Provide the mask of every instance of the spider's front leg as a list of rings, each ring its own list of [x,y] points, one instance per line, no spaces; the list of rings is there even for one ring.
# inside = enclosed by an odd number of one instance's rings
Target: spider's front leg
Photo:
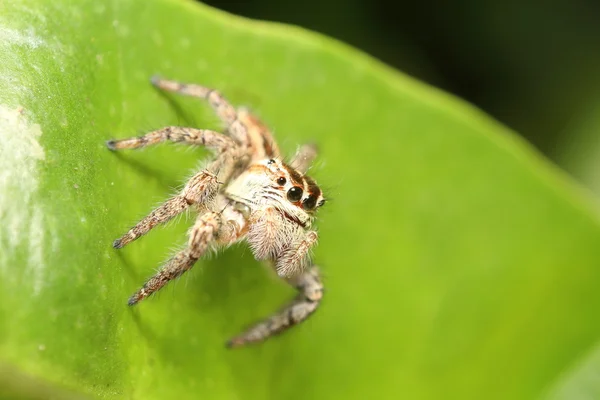
[[[159,290],[170,281],[180,276],[193,267],[197,260],[205,253],[208,248],[221,233],[222,223],[220,214],[213,212],[209,212],[199,216],[195,224],[189,232],[189,240],[188,247],[178,253],[172,258],[134,294],[129,298],[128,305],[134,305]]]
[[[278,274],[286,279],[286,281],[296,288],[299,292],[295,299],[288,305],[272,316],[254,325],[241,334],[228,341],[228,347],[237,347],[248,344],[262,341],[272,336],[283,332],[291,327],[305,321],[318,307],[323,297],[323,287],[318,269],[315,265],[305,269],[302,263],[306,262],[308,253],[311,247],[316,243],[317,235],[315,231],[308,231],[304,239],[296,246],[288,248],[276,261],[276,269]],[[297,270],[303,271],[298,275]]]
[[[234,166],[237,156],[237,146],[234,140],[220,133],[208,130],[172,126],[151,132],[139,137],[108,141],[107,146],[112,150],[137,148],[167,141],[178,142],[194,145],[201,145],[215,150],[219,154],[215,161],[211,162],[206,168],[191,178],[180,194],[168,200],[140,221],[125,234],[113,243],[113,248],[121,248],[145,234],[157,225],[167,222],[193,204],[204,204],[210,202],[218,192],[219,181],[226,181]]]

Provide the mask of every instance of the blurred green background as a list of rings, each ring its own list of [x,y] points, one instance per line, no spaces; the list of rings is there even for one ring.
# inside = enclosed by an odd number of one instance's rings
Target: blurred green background
[[[505,1],[462,0],[449,2],[437,1],[345,0],[308,0],[297,2],[270,0],[209,0],[204,2],[220,9],[251,18],[295,24],[333,37],[357,47],[406,73],[465,99],[512,128],[581,182],[600,194],[600,133],[600,99],[600,0]]]
[[[0,191],[0,399],[49,398],[58,385],[67,389],[53,398],[69,398],[71,391],[108,399],[319,399],[342,398],[594,400],[600,398],[600,318],[600,220],[592,202],[514,133],[469,105],[358,54],[353,49],[302,30],[234,18],[189,0],[13,0],[0,5]],[[463,3],[446,6],[349,2],[265,4],[253,1],[213,6],[251,17],[297,24],[339,38],[418,78],[465,98],[522,134],[555,161],[591,187],[596,188],[599,116],[597,34],[592,6],[578,3],[536,5]],[[292,296],[294,291],[269,274],[242,245],[206,261],[154,299],[131,310],[124,301],[183,239],[190,221],[173,224],[116,253],[109,244],[130,224],[172,193],[204,153],[163,145],[142,152],[110,153],[103,142],[168,125],[219,127],[209,110],[193,99],[166,96],[151,89],[147,77],[156,74],[218,87],[236,104],[248,104],[273,128],[287,154],[299,143],[317,140],[323,156],[311,172],[334,200],[319,215],[320,245],[314,253],[327,279],[327,304],[307,323],[263,345],[232,352],[222,346],[227,337]]]

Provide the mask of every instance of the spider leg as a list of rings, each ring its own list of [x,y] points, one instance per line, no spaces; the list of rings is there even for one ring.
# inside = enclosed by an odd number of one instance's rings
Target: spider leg
[[[312,144],[306,144],[299,147],[290,164],[290,166],[295,169],[302,174],[305,174],[308,170],[312,162],[317,157],[318,151],[316,145]]]
[[[237,145],[232,139],[218,132],[209,130],[174,126],[164,127],[164,128],[147,133],[139,137],[126,138],[124,139],[110,140],[105,143],[110,150],[133,149],[156,144],[167,141],[192,145],[200,145],[217,150],[222,152]]]
[[[156,87],[163,90],[207,100],[219,118],[226,126],[227,130],[236,141],[246,146],[249,142],[248,133],[248,129],[242,120],[238,118],[237,110],[217,91],[197,84],[189,84],[171,80],[164,79],[157,77],[153,77],[150,82]]]
[[[155,209],[131,228],[120,238],[113,242],[113,247],[119,249],[142,236],[158,225],[165,223],[184,211],[193,204],[206,208],[215,198],[218,192],[220,182],[219,177],[223,176],[227,177],[233,168],[233,163],[235,159],[229,152],[225,152],[205,169],[193,176],[179,195],[173,197]]]
[[[113,242],[113,247],[118,249],[139,238],[158,225],[167,222],[194,204],[205,205],[214,199],[218,191],[220,181],[226,181],[233,170],[238,156],[236,143],[230,138],[214,131],[175,127],[168,127],[147,134],[141,138],[137,138],[112,141],[113,148],[132,148],[141,146],[148,142],[155,143],[166,140],[179,141],[196,144],[202,144],[207,147],[216,149],[220,152],[219,156],[204,169],[190,179],[180,194],[168,200],[141,220],[120,238]],[[146,140],[145,137],[151,138]]]
[[[317,233],[314,231],[308,231],[302,236],[304,236],[297,245],[288,247],[276,258],[275,263],[276,272],[280,277],[289,278],[297,275],[305,269],[310,249],[316,244],[318,237]]]
[[[308,231],[304,239],[298,245],[290,247],[277,257],[275,265],[278,275],[284,278],[299,291],[298,296],[287,306],[274,315],[254,325],[241,334],[232,339],[226,344],[230,347],[236,347],[250,343],[261,341],[280,333],[308,318],[318,308],[323,292],[323,286],[320,279],[318,270],[315,266],[306,269],[303,264],[307,259],[310,248],[316,243],[317,235],[315,231]]]
[[[204,254],[208,247],[218,235],[221,225],[221,216],[217,213],[213,212],[209,212],[198,217],[196,222],[189,232],[189,240],[188,247],[184,250],[179,252],[172,258],[134,294],[129,299],[128,304],[131,306],[135,304],[159,290],[170,281],[177,278],[187,271],[192,268],[196,261]]]
[[[280,333],[295,325],[300,323],[308,318],[318,308],[323,296],[323,287],[317,267],[313,266],[297,277],[288,279],[289,283],[296,287],[299,293],[295,299],[287,306],[274,315],[258,323],[239,335],[226,342],[228,347],[239,347],[248,344],[262,341],[272,336]]]
[[[280,150],[269,129],[261,120],[254,115],[246,108],[243,107],[238,109],[238,117],[248,129],[248,139],[253,150],[252,155],[255,161],[266,158],[280,158]]]

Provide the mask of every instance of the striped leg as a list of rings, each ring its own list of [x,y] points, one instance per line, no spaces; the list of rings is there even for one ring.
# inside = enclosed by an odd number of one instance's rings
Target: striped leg
[[[304,233],[304,237],[296,243],[290,246],[279,255],[275,261],[275,268],[278,275],[284,278],[290,278],[302,272],[308,264],[310,250],[317,243],[318,235],[316,231],[308,231]]]
[[[158,130],[147,133],[139,137],[111,140],[106,142],[107,147],[111,150],[134,149],[157,144],[168,141],[193,145],[199,145],[218,150],[220,153],[237,145],[232,139],[218,132],[210,130],[173,126],[170,126]]]
[[[177,254],[172,258],[134,294],[130,298],[128,302],[130,306],[135,304],[159,290],[170,281],[177,278],[193,267],[197,260],[205,253],[209,246],[214,240],[218,236],[218,232],[221,226],[221,218],[218,213],[210,212],[203,215],[199,216],[195,224],[190,230],[188,247]]]
[[[178,127],[168,127],[148,133],[142,137],[107,141],[108,147],[114,150],[137,148],[166,141],[179,142],[200,145],[215,149],[221,154],[203,170],[192,177],[180,194],[168,200],[140,221],[120,238],[114,241],[113,247],[118,249],[142,236],[156,226],[166,222],[184,211],[192,204],[202,204],[212,201],[218,192],[219,186],[219,177],[223,180],[227,178],[235,163],[237,144],[230,138],[215,131]]]
[[[197,84],[188,84],[171,80],[168,80],[157,77],[153,77],[151,81],[154,86],[160,89],[184,95],[200,98],[206,100],[214,110],[216,114],[223,122],[226,126],[227,130],[237,142],[243,145],[247,145],[250,141],[248,137],[248,129],[242,120],[238,118],[237,110],[217,91]]]
[[[296,287],[299,293],[293,302],[276,314],[265,320],[258,323],[247,330],[243,333],[227,342],[227,347],[239,347],[248,344],[262,341],[272,336],[283,332],[293,326],[298,324],[307,319],[310,315],[316,311],[322,299],[323,293],[323,286],[320,279],[318,268],[314,266],[289,282]]]
[[[201,171],[192,178],[188,184],[180,194],[166,201],[141,220],[120,238],[113,242],[113,248],[119,249],[142,236],[158,225],[165,223],[184,211],[194,203],[199,203],[214,198],[218,189],[217,176],[207,171]]]

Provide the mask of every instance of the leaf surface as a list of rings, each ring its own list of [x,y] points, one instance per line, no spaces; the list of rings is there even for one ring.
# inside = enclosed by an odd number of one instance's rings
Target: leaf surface
[[[216,399],[397,398],[424,399],[525,399],[540,397],[594,345],[599,333],[600,232],[597,213],[580,190],[510,131],[465,103],[402,75],[341,44],[300,29],[244,20],[189,2],[171,0],[94,2],[25,0],[1,5],[0,19],[0,361],[16,371],[96,397],[112,399]],[[314,256],[324,272],[327,291],[323,307],[308,322],[262,345],[236,351],[225,350],[223,342],[251,322],[275,310],[295,293],[254,260],[246,246],[237,246],[197,264],[193,271],[134,309],[127,308],[126,300],[184,240],[190,220],[183,218],[116,252],[111,242],[184,183],[207,152],[166,145],[141,151],[112,153],[103,145],[107,139],[131,136],[172,124],[218,129],[218,123],[206,105],[192,99],[160,94],[148,84],[153,74],[217,88],[235,104],[250,106],[273,130],[284,151],[291,156],[298,144],[315,141],[322,155],[311,172],[332,199],[319,214],[320,244]]]

